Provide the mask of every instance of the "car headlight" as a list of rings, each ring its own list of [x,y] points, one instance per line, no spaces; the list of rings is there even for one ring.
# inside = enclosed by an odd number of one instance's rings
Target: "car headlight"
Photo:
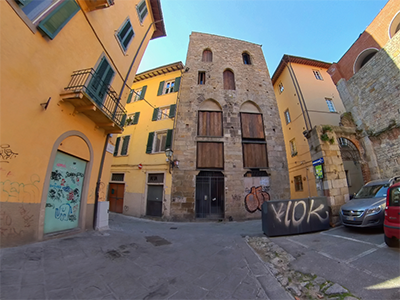
[[[378,207],[374,207],[366,210],[366,215],[371,215],[379,213],[382,209],[381,206],[376,206]]]

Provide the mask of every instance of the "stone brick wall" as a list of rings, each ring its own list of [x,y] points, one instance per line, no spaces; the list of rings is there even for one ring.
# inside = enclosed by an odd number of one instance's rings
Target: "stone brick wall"
[[[259,212],[251,214],[245,210],[244,203],[245,197],[249,192],[244,175],[249,169],[243,168],[240,116],[239,112],[243,102],[250,101],[258,107],[263,116],[268,155],[269,167],[266,171],[270,176],[258,181],[269,194],[272,199],[289,199],[289,182],[284,140],[277,106],[273,88],[262,51],[261,46],[247,42],[214,35],[192,32],[184,72],[182,77],[173,142],[174,158],[179,160],[179,169],[173,168],[171,212],[171,218],[177,220],[189,220],[195,218],[195,194],[196,176],[200,170],[196,169],[196,157],[197,141],[211,140],[224,143],[224,167],[222,171],[225,176],[225,217],[236,220],[261,217]],[[223,110],[223,137],[206,138],[197,136],[197,123],[199,106],[207,99],[215,100]],[[223,90],[223,72],[227,69],[233,70],[235,78],[236,90]],[[202,62],[202,54],[205,49],[210,49],[213,54],[213,62]],[[198,71],[206,71],[206,85],[198,85]],[[250,54],[252,65],[243,64],[242,54],[245,51]]]

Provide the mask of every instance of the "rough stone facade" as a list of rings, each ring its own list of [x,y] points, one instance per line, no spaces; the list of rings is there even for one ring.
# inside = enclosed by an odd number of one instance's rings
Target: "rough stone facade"
[[[223,166],[225,196],[224,203],[224,218],[231,220],[241,220],[261,217],[260,212],[250,213],[246,211],[244,201],[246,197],[254,187],[262,186],[263,192],[267,192],[271,199],[289,199],[289,181],[284,140],[277,106],[272,84],[262,50],[260,45],[224,37],[213,35],[193,32],[190,37],[190,41],[186,61],[186,69],[182,77],[173,142],[174,158],[179,160],[179,168],[173,168],[171,214],[171,219],[178,220],[195,220],[196,194],[196,177],[200,171],[197,167],[197,142],[202,141],[222,142],[224,146],[224,161]],[[242,140],[240,117],[240,111],[244,103],[249,103],[258,108],[262,116],[267,147],[268,168],[262,169],[269,176],[259,177],[244,177],[251,170],[243,167]],[[198,137],[198,114],[199,108],[204,101],[211,99],[220,106],[223,114],[223,137]],[[227,68],[234,73],[236,90],[225,90],[223,86],[223,73]],[[202,62],[202,53],[206,48],[212,51],[212,62]],[[198,85],[198,71],[206,72],[206,84]],[[241,55],[245,52],[250,55],[251,64],[245,64]]]

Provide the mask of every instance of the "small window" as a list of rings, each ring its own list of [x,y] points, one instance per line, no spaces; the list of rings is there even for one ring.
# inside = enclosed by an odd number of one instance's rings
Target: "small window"
[[[111,181],[122,181],[123,183],[124,179],[124,175],[126,174],[122,173],[112,173]]]
[[[303,188],[302,177],[300,174],[299,176],[295,176],[294,179],[295,189],[296,193],[298,191],[303,191]]]
[[[169,106],[167,107],[160,107],[158,110],[157,120],[159,120],[168,119],[169,117],[170,108]]]
[[[133,97],[133,102],[139,101],[144,99],[147,88],[147,86],[142,86],[144,87],[135,90],[131,90],[127,100],[127,104],[131,103]]]
[[[179,91],[181,77],[178,77],[172,80],[164,81],[160,82],[158,91],[157,95],[159,96],[161,95],[168,94]]]
[[[175,117],[176,109],[176,104],[171,104],[173,105],[157,108],[155,108],[153,112],[152,121],[155,121],[167,119]]]
[[[281,94],[284,90],[284,88],[283,83],[280,83],[279,86],[279,91]]]
[[[135,112],[137,113],[129,114],[128,114],[125,124],[125,126],[128,126],[138,124],[138,123],[140,112]]]
[[[325,98],[328,108],[330,112],[336,112],[336,110],[333,103],[332,99]]]
[[[251,65],[251,61],[250,56],[248,53],[244,53],[242,54],[243,62],[243,63],[247,65]]]
[[[160,153],[165,152],[165,149],[170,148],[171,150],[172,139],[172,135],[173,131],[171,128],[170,130],[166,130],[154,132],[150,132],[148,138],[148,140],[146,148],[146,153],[150,154],[151,153]]]
[[[165,146],[166,144],[167,133],[166,131],[164,132],[157,132],[155,135],[154,143],[153,145],[153,149],[152,153],[163,152],[164,152],[166,148]]]
[[[313,70],[313,73],[316,79],[319,80],[323,80],[321,73],[317,70]]]
[[[203,71],[199,71],[198,74],[198,84],[200,85],[204,85],[205,83],[206,77],[206,73]]]
[[[297,155],[298,154],[297,151],[295,140],[296,139],[293,139],[289,141],[290,148],[291,152],[291,156],[293,157]]]
[[[235,83],[234,74],[233,72],[229,70],[225,70],[223,73],[223,79],[224,89],[227,90],[235,90]]]
[[[144,18],[147,16],[148,12],[147,5],[145,0],[143,0],[136,6],[138,15],[141,24],[142,23],[143,23]]]
[[[130,135],[126,136],[117,137],[114,151],[114,156],[124,156],[128,155],[128,150],[130,139]],[[122,145],[120,145],[121,143],[122,140]]]
[[[289,110],[287,110],[284,112],[286,123],[287,124],[289,124],[291,121],[290,117]]]
[[[207,49],[203,51],[202,57],[202,61],[205,62],[212,62],[213,58],[212,55],[212,51],[208,49]]]
[[[134,33],[132,25],[129,19],[130,18],[128,18],[119,29],[116,34],[118,40],[123,50],[126,51],[134,36]]]

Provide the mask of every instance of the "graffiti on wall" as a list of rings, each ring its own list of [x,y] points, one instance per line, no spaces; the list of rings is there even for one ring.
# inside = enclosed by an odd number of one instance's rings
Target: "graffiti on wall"
[[[5,237],[22,237],[24,230],[20,229],[23,223],[23,228],[30,228],[34,220],[34,215],[30,213],[30,211],[22,205],[19,205],[18,213],[14,216],[19,220],[15,220],[18,222],[14,222],[12,216],[4,210],[0,211],[0,236]],[[21,225],[21,221],[22,219],[22,223]]]
[[[262,220],[263,222],[263,230],[268,236],[277,235],[293,234],[329,229],[329,210],[326,198],[324,197],[316,197],[312,199],[283,200],[281,201],[271,201],[265,204]]]
[[[10,144],[1,144],[0,147],[0,162],[3,163],[9,163],[9,159],[10,160],[14,158],[19,154],[12,151]]]
[[[9,202],[32,203],[39,203],[39,198],[40,192],[37,186],[40,181],[38,174],[33,174],[30,178],[30,183],[14,182],[7,180],[3,182],[0,182],[0,186],[1,198],[2,202]]]
[[[245,198],[245,207],[248,212],[253,213],[258,210],[262,211],[262,204],[265,202],[270,200],[270,196],[267,191],[268,191],[268,187],[260,186],[257,187],[253,186],[248,193]]]

